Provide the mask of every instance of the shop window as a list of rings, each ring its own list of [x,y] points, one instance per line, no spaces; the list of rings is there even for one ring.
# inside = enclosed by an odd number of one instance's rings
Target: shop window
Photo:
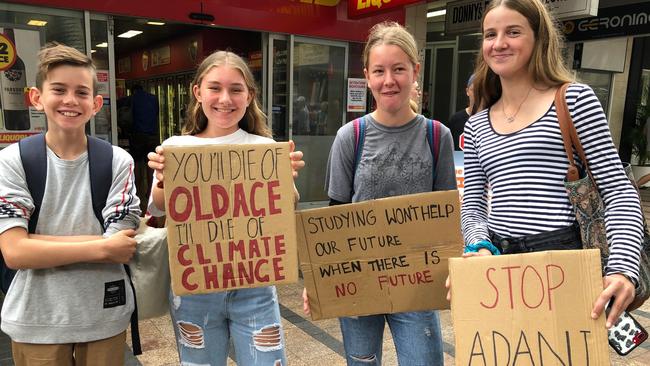
[[[15,49],[18,59],[11,68],[1,72],[0,81],[2,85],[0,96],[1,103],[0,112],[0,148],[17,141],[27,134],[32,134],[44,131],[46,127],[45,115],[30,106],[27,96],[28,88],[35,85],[35,80],[37,61],[37,53],[43,45],[54,41],[71,46],[85,53],[83,13],[79,12],[50,9],[36,8],[20,5],[0,3],[0,30],[11,42],[11,47]],[[29,24],[39,24],[38,26]]]
[[[292,137],[300,149],[304,151],[309,160],[296,182],[299,190],[305,201],[313,201],[326,200],[327,196],[323,188],[323,183],[325,179],[325,169],[329,151],[337,131],[342,125],[346,110],[346,104],[347,100],[345,95],[347,62],[346,57],[348,49],[346,44],[313,41],[300,39],[294,42],[294,46],[292,54],[293,66],[292,108],[291,125]]]
[[[578,81],[588,85],[593,89],[603,108],[606,116],[608,114],[609,100],[611,93],[611,89],[612,73],[603,71],[589,70],[578,70],[576,74]]]

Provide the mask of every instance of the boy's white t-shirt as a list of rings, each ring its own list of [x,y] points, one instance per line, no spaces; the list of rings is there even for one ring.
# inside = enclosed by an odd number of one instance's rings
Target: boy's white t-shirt
[[[257,135],[251,134],[239,128],[237,131],[229,135],[211,138],[200,137],[189,135],[173,136],[165,140],[162,144],[162,146],[171,145],[203,145],[226,144],[262,144],[275,142],[273,139]],[[165,211],[158,209],[153,202],[151,194],[150,194],[147,210],[150,215],[156,217],[165,216]],[[154,187],[158,182],[154,171],[153,184]]]

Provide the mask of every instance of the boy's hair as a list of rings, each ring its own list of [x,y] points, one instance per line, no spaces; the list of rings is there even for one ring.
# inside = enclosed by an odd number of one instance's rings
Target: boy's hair
[[[406,28],[395,22],[386,21],[375,25],[371,28],[369,34],[363,53],[363,62],[364,68],[368,68],[369,55],[372,48],[381,45],[394,45],[399,47],[407,56],[414,66],[419,63],[419,59],[416,41],[411,33]]]
[[[66,65],[86,68],[91,71],[93,82],[93,95],[97,95],[98,82],[97,80],[96,69],[91,58],[76,49],[59,43],[54,42],[48,44],[39,51],[38,56],[37,74],[35,79],[37,88],[41,90],[49,72],[57,67]]]
[[[492,0],[483,13],[483,17],[481,21],[481,31],[483,31],[485,18],[490,11],[501,6],[517,12],[526,18],[535,36],[533,51],[528,66],[528,71],[534,82],[550,87],[561,85],[574,79],[566,66],[562,53],[564,40],[556,22],[541,0]],[[501,85],[499,77],[489,67],[483,57],[482,49],[477,55],[476,67],[474,71],[475,79],[473,85],[474,94],[476,99],[473,108],[473,113],[491,106],[501,97]]]
[[[202,81],[205,76],[212,68],[222,66],[227,66],[237,70],[241,73],[251,98],[251,103],[247,108],[243,117],[238,124],[240,128],[249,133],[270,138],[272,134],[266,123],[266,116],[262,111],[257,97],[258,91],[253,75],[245,61],[240,56],[228,51],[216,51],[205,59],[199,66],[196,72],[196,75],[191,85],[191,90],[196,85],[200,87]],[[182,135],[195,135],[205,130],[209,121],[203,111],[202,106],[191,91],[190,96],[189,111],[182,130]]]

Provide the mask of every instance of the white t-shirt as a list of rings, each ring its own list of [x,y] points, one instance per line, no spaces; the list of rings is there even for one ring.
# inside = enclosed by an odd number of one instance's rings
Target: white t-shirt
[[[229,135],[211,138],[200,137],[189,135],[173,136],[165,140],[162,144],[162,146],[171,145],[181,146],[194,145],[205,145],[228,144],[261,144],[274,142],[273,139],[257,135],[251,134],[239,128],[237,131]],[[153,202],[152,196],[150,194],[147,211],[151,215],[156,217],[165,216],[165,211],[159,209]],[[155,186],[158,182],[154,171],[153,186]]]

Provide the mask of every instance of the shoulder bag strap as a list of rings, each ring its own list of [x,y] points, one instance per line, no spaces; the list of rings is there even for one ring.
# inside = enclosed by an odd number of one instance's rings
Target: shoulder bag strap
[[[565,149],[569,162],[569,166],[567,170],[567,181],[575,181],[579,179],[579,171],[575,164],[573,153],[574,148],[591,180],[595,182],[589,168],[587,160],[576,130],[569,112],[566,100],[566,91],[570,84],[566,83],[556,90],[555,101],[554,101]]]

